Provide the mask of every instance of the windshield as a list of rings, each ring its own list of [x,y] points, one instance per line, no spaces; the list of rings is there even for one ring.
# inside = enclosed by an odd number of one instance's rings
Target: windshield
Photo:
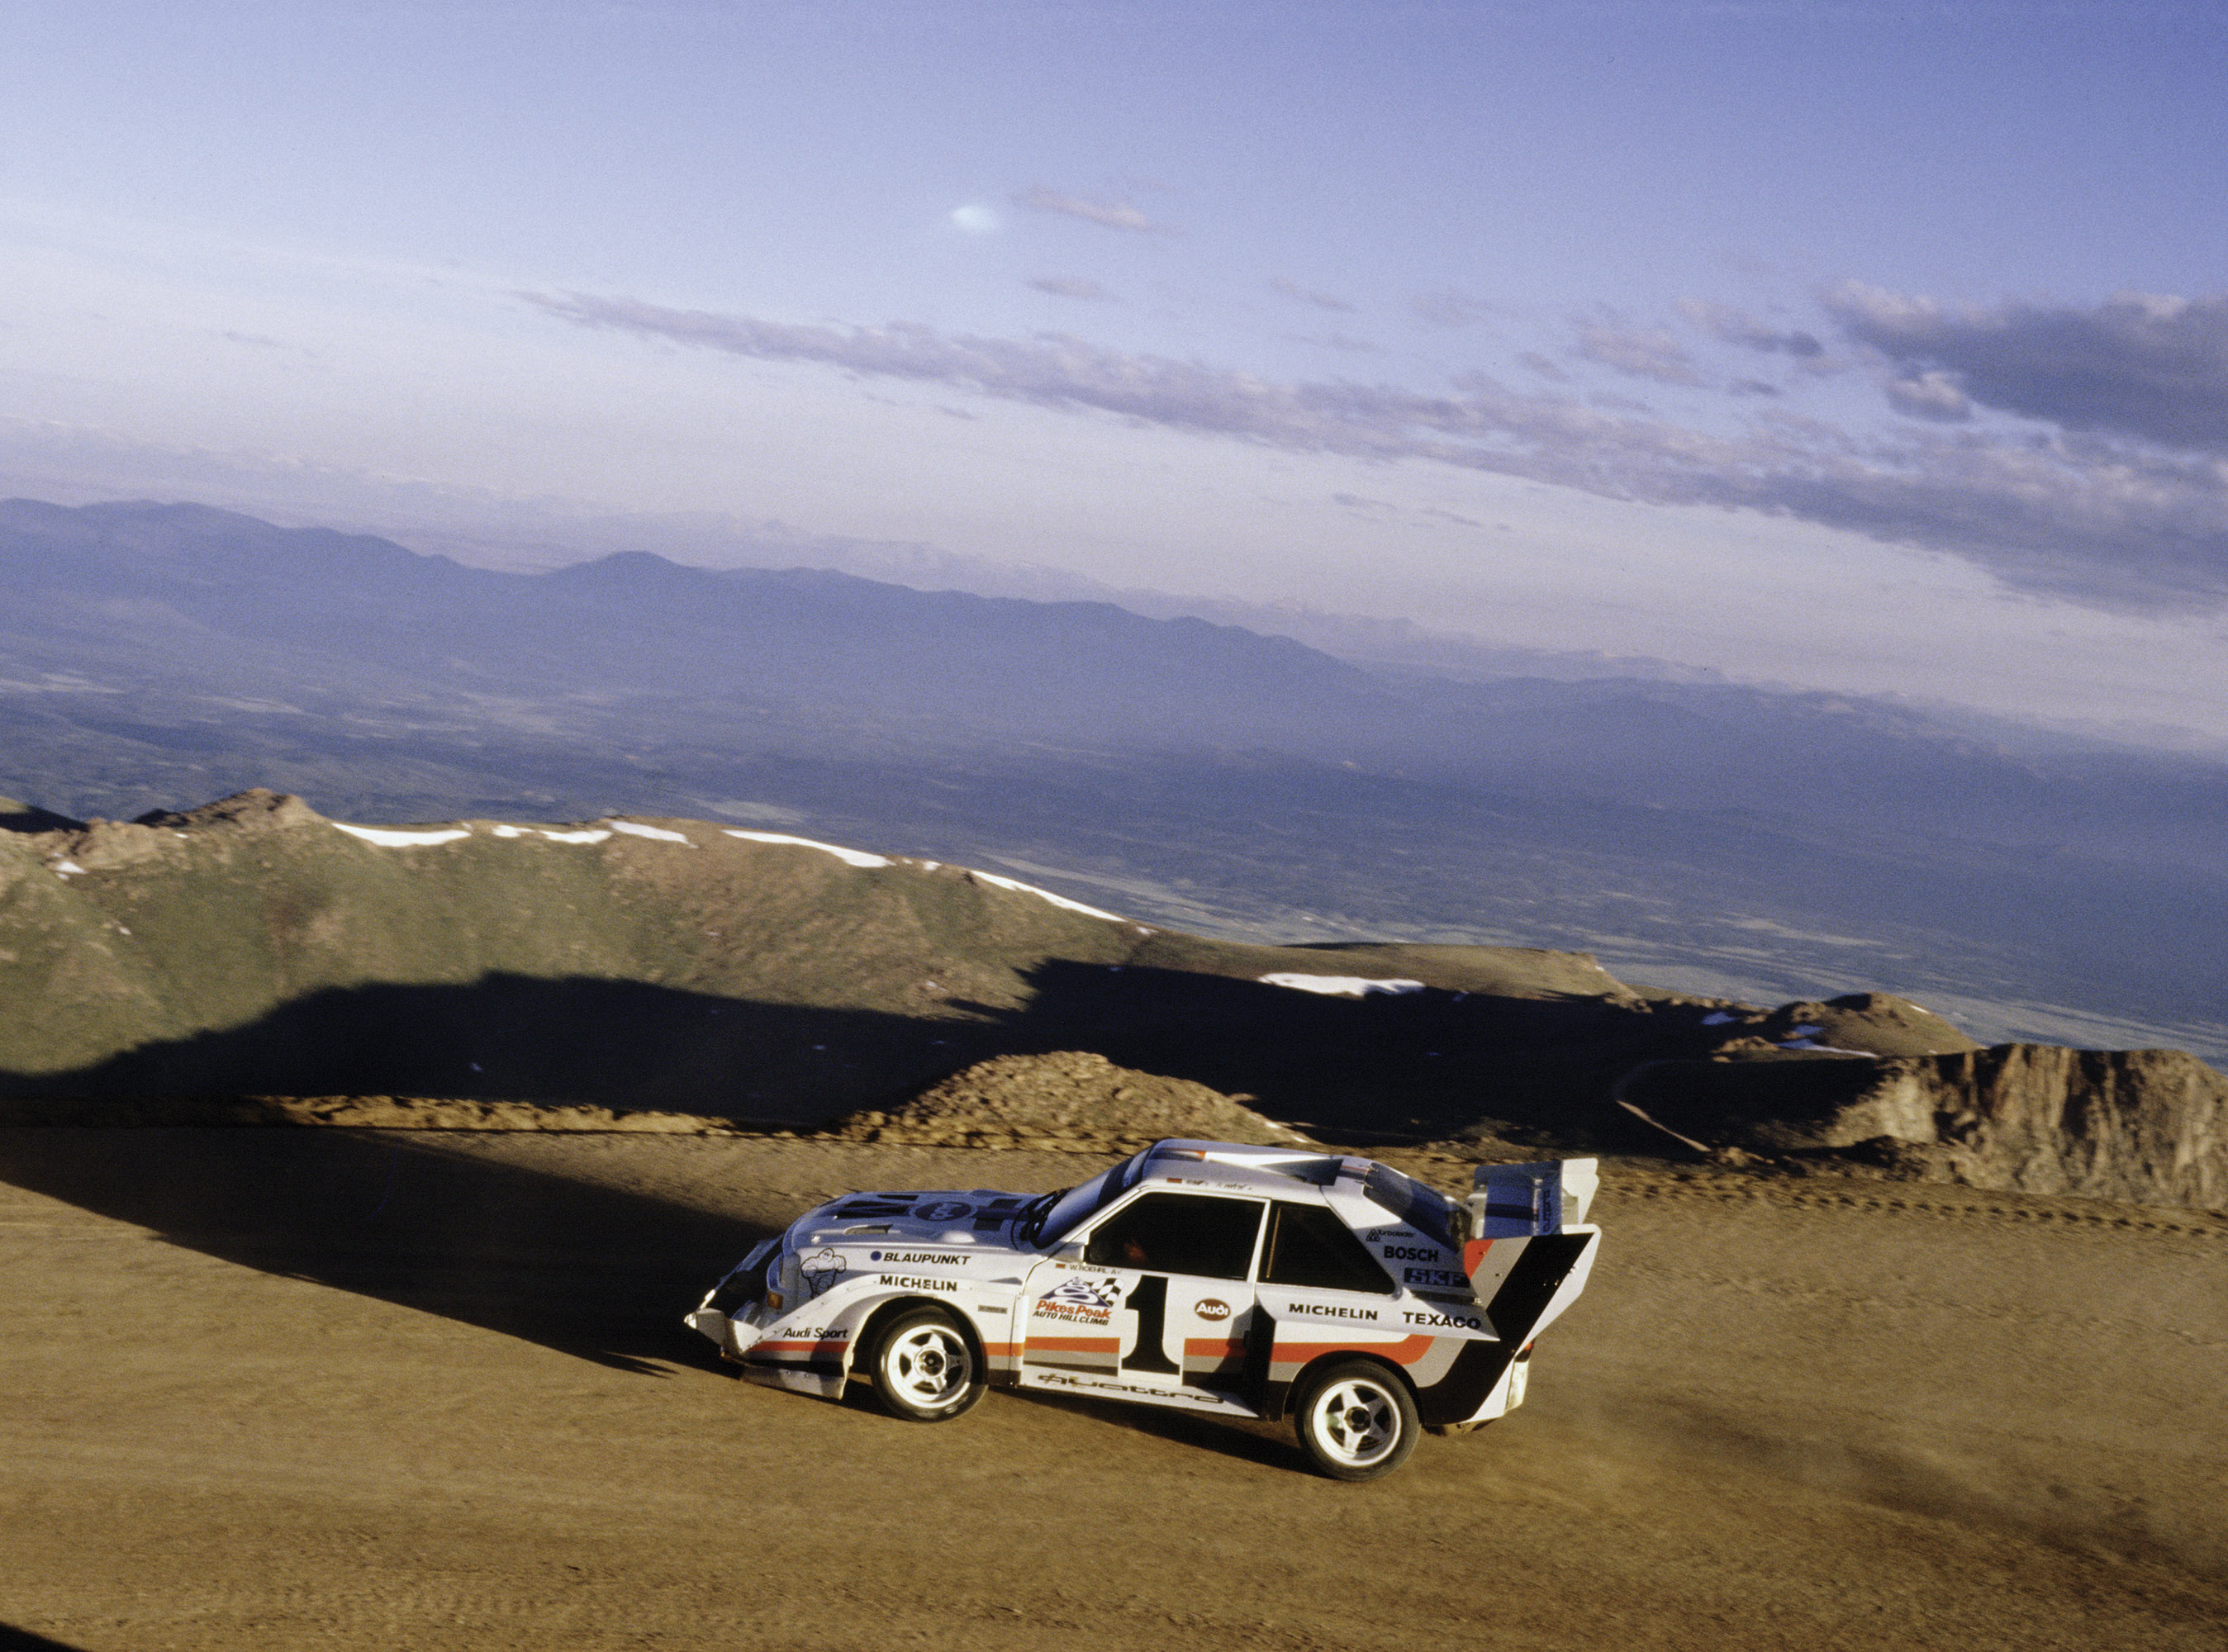
[[[1450,1249],[1454,1248],[1450,1203],[1436,1191],[1384,1165],[1373,1163],[1363,1178],[1362,1188],[1367,1197],[1403,1222]]]
[[[1016,1229],[1016,1238],[1025,1244],[1053,1244],[1089,1215],[1107,1205],[1136,1181],[1151,1149],[1145,1149],[1096,1176],[1066,1191],[1046,1194],[1028,1207]]]

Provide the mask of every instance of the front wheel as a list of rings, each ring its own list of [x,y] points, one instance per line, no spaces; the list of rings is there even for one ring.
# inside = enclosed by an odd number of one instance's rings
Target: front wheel
[[[1298,1400],[1296,1424],[1300,1443],[1319,1471],[1338,1481],[1362,1481],[1376,1478],[1398,1468],[1412,1451],[1418,1428],[1418,1412],[1404,1382],[1382,1367],[1368,1361],[1351,1360],[1331,1364],[1309,1377]]]
[[[871,1376],[875,1394],[885,1409],[896,1418],[918,1422],[939,1422],[961,1415],[980,1399],[988,1388],[963,1330],[946,1313],[932,1306],[899,1314],[886,1328],[872,1360]]]

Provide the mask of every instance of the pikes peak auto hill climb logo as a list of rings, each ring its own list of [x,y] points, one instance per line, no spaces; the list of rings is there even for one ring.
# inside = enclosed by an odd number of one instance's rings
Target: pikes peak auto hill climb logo
[[[1104,1326],[1110,1322],[1112,1310],[1119,1304],[1121,1295],[1120,1281],[1109,1277],[1078,1277],[1065,1278],[1055,1289],[1036,1301],[1033,1317]]]

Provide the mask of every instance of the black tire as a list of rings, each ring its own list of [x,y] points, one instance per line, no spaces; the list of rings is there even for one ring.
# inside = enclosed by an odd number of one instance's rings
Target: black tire
[[[1310,1373],[1299,1390],[1295,1424],[1301,1445],[1317,1471],[1339,1481],[1358,1482],[1377,1478],[1399,1467],[1412,1451],[1419,1429],[1417,1408],[1404,1380],[1384,1366],[1368,1359],[1336,1360]]]
[[[873,1352],[869,1376],[878,1400],[891,1415],[905,1420],[928,1423],[949,1420],[973,1407],[987,1391],[987,1378],[964,1331],[949,1313],[937,1307],[925,1306],[900,1313],[883,1327]]]

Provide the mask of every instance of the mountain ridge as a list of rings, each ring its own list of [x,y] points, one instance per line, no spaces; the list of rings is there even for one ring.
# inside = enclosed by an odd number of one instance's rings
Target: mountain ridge
[[[1161,920],[1236,935],[1527,942],[1603,954],[1626,973],[1723,995],[1823,998],[1866,984],[1946,999],[1990,1038],[2174,1042],[2228,1053],[2228,1003],[2210,960],[2228,911],[2228,769],[2186,759],[2013,750],[1923,712],[1858,697],[1648,681],[1447,682],[1388,678],[1289,641],[1195,620],[1153,620],[1111,606],[925,592],[815,570],[714,572],[626,554],[539,576],[479,570],[366,536],[278,528],[199,506],[62,508],[18,502],[0,514],[0,787],[77,815],[132,816],[176,798],[273,784],[361,817],[727,814],[945,861],[1064,867]]]

